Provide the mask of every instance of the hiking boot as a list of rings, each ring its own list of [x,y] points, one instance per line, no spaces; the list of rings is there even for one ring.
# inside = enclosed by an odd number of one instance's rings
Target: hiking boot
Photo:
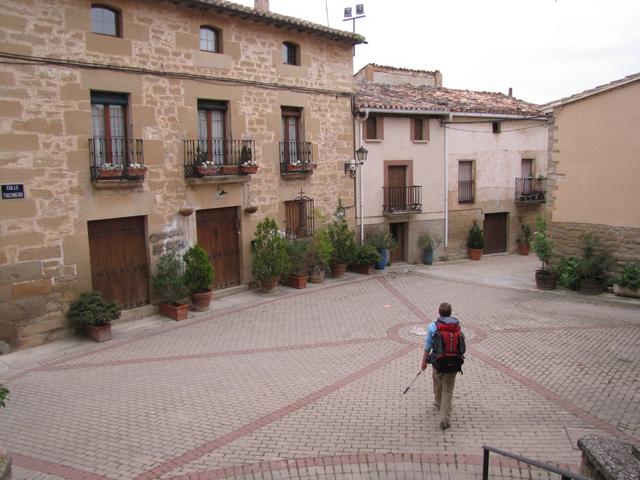
[[[445,422],[441,422],[440,425],[440,427],[443,431],[449,428],[449,423]]]

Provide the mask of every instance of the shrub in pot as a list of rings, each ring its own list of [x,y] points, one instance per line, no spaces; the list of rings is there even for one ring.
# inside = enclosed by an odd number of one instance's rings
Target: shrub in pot
[[[352,261],[355,251],[355,234],[349,227],[347,222],[343,215],[344,210],[342,206],[341,199],[338,199],[338,204],[336,210],[336,217],[327,229],[328,236],[333,248],[332,256],[330,262],[332,274],[335,278],[339,278],[343,276],[347,265]]]
[[[576,257],[572,256],[567,257],[560,257],[558,261],[554,265],[554,270],[557,276],[557,283],[561,286],[573,290],[577,290],[579,283],[579,276],[577,268],[578,261]]]
[[[366,243],[375,247],[380,255],[380,259],[375,266],[376,269],[382,270],[389,264],[389,251],[395,249],[397,245],[396,241],[388,231],[379,231],[368,234],[366,238]]]
[[[260,283],[262,292],[268,293],[274,290],[280,277],[284,277],[289,274],[290,264],[286,249],[286,241],[280,235],[276,221],[268,217],[257,225],[253,243],[254,253],[252,270],[254,278]]]
[[[621,296],[640,298],[640,264],[627,264],[622,267],[620,274],[613,279],[613,290],[616,295]]]
[[[101,292],[95,291],[89,291],[81,294],[79,299],[72,303],[67,313],[67,317],[76,330],[84,333],[91,338],[98,342],[102,342],[111,339],[111,332],[110,323],[120,317],[121,311],[120,307],[116,302],[104,299]]]
[[[6,400],[9,394],[9,390],[5,387],[0,384],[0,407],[6,407]]]
[[[480,260],[485,243],[483,232],[476,221],[474,221],[472,226],[469,231],[467,243],[468,251],[469,258],[473,260]]]
[[[307,261],[309,266],[309,282],[314,283],[323,283],[325,272],[329,265],[333,254],[333,246],[329,238],[327,228],[317,229],[309,244],[307,252],[308,257]]]
[[[300,289],[306,288],[307,284],[308,266],[308,253],[310,242],[306,239],[298,239],[294,240],[286,241],[286,249],[290,264],[290,273],[287,283],[289,287]]]
[[[605,280],[607,271],[613,266],[614,259],[610,249],[603,244],[598,236],[591,233],[588,233],[582,236],[582,251],[577,261],[577,270],[579,277],[579,292],[587,294],[601,294],[604,290]]]
[[[214,269],[209,260],[207,252],[200,245],[194,245],[187,250],[183,256],[184,266],[184,270],[183,281],[190,294],[194,308],[198,311],[203,311],[209,308],[212,295],[212,286],[214,281],[215,275]]]
[[[550,263],[553,251],[551,239],[547,232],[547,226],[546,221],[540,214],[536,218],[536,230],[531,237],[531,244],[536,254],[541,262],[541,268],[536,271],[535,275],[537,288],[544,290],[554,290],[557,285],[557,275],[552,271]]]
[[[365,244],[364,246],[356,245],[354,257],[351,269],[357,273],[369,275],[373,272],[374,265],[380,261],[380,255],[377,249],[373,245]]]
[[[517,240],[518,249],[518,253],[521,255],[528,256],[530,249],[530,245],[531,235],[532,235],[530,226],[526,224],[521,224],[521,229],[520,234]]]
[[[426,265],[431,265],[433,262],[433,256],[434,250],[440,246],[443,240],[437,235],[431,236],[429,233],[419,236],[418,243],[419,247],[423,250],[423,263]]]
[[[157,267],[157,272],[153,279],[153,287],[156,294],[160,300],[160,314],[173,319],[177,321],[186,319],[188,314],[188,304],[182,301],[187,296],[187,289],[184,283],[183,273],[184,269],[184,264],[175,249],[168,249],[160,258]]]

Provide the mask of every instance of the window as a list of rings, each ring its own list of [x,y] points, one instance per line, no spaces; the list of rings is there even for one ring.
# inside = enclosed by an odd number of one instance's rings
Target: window
[[[429,119],[416,118],[411,120],[411,141],[429,141]]]
[[[106,6],[94,5],[91,9],[92,32],[94,33],[118,37],[121,36],[120,29],[120,17],[119,12]]]
[[[521,176],[522,178],[526,178],[532,176],[533,170],[533,159],[522,159],[521,162]]]
[[[459,161],[458,168],[458,199],[459,203],[474,203],[474,187],[475,182],[473,176],[473,161],[464,160],[466,161]]]
[[[198,100],[198,142],[197,153],[203,156],[207,161],[211,161],[219,165],[225,163],[226,144],[225,140],[226,136],[226,120],[227,102],[204,100]]]
[[[92,130],[91,144],[97,165],[109,164],[123,166],[127,164],[128,153],[127,130],[127,107],[128,99],[126,94],[99,92],[91,92]]]
[[[367,119],[365,127],[365,140],[383,140],[383,117],[369,116]]]
[[[297,45],[290,42],[284,42],[282,45],[283,63],[291,65],[300,65],[299,49]]]
[[[492,122],[492,130],[494,134],[498,134],[501,133],[501,122]]]
[[[299,155],[301,147],[300,141],[301,135],[301,125],[302,109],[293,107],[282,107],[281,112],[281,137],[283,141],[283,146],[284,162],[295,164],[302,160]]]
[[[314,221],[313,217],[314,205],[314,200],[302,195],[293,200],[285,202],[285,212],[286,234],[287,238],[292,239],[304,237],[311,237],[314,233]]]
[[[206,27],[202,26],[204,27],[200,27],[200,50],[204,51],[217,53],[221,53],[220,31],[216,29],[210,27]]]

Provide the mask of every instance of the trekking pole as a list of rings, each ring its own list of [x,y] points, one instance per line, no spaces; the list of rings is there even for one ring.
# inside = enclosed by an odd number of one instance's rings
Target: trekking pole
[[[423,371],[421,368],[409,385],[404,389],[403,394],[403,395],[407,393],[415,381],[418,377]]]

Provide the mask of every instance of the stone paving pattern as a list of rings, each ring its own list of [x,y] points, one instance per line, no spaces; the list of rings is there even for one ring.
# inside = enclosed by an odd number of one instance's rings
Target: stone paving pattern
[[[613,437],[637,444],[640,438],[640,306],[617,304],[587,297],[475,285],[404,272],[368,277],[353,275],[299,292],[281,286],[274,297],[251,292],[216,300],[210,312],[179,323],[164,321],[155,329],[120,335],[116,325],[111,343],[87,344],[80,353],[60,355],[0,377],[11,389],[10,401],[0,415],[1,441],[13,457],[15,479],[140,479],[233,478],[254,479],[297,478],[392,478],[475,479],[481,476],[482,445],[489,445],[577,471],[581,457],[575,441],[588,433]],[[452,428],[442,433],[433,407],[430,375],[422,375],[405,396],[402,391],[418,372],[422,338],[409,334],[412,327],[432,320],[441,301],[450,301],[468,336],[469,348],[464,373],[456,382]],[[492,478],[553,478],[547,474],[492,455]]]

